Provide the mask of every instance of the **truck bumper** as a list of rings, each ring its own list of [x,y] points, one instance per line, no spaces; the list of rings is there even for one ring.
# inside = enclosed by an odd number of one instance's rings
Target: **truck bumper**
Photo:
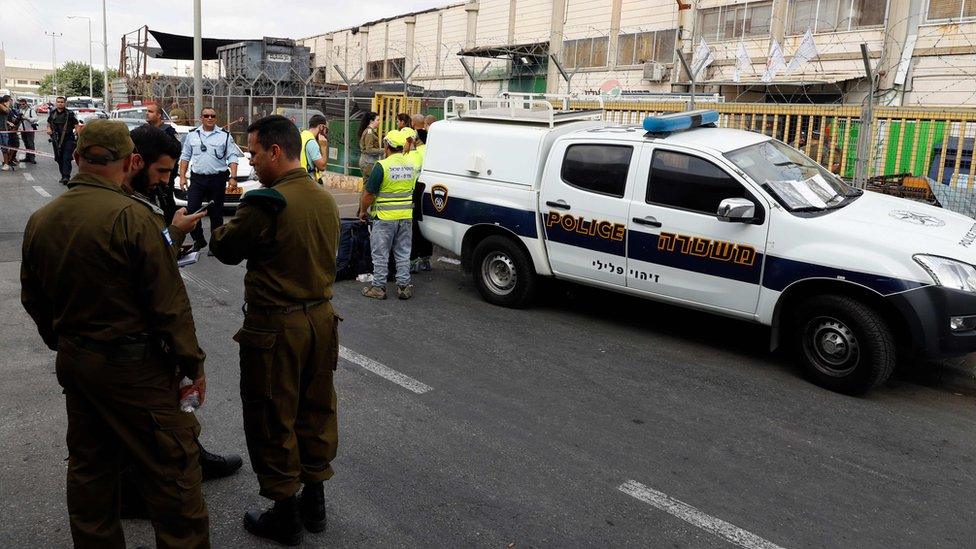
[[[976,294],[932,285],[889,296],[889,300],[901,313],[908,325],[913,354],[920,358],[937,359],[965,355],[976,351]],[[953,330],[950,326],[950,320],[954,317],[975,317],[968,321],[968,326],[961,330]]]

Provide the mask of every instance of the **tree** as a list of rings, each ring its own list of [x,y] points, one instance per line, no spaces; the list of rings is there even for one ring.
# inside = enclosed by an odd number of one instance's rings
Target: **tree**
[[[67,96],[89,96],[89,64],[69,60],[56,70],[58,87],[57,94]],[[95,97],[103,97],[103,72],[95,68],[92,72],[93,93],[91,95]],[[54,75],[48,74],[42,80],[40,85],[39,94],[54,94]],[[108,75],[110,79],[117,77],[117,72],[110,69]]]

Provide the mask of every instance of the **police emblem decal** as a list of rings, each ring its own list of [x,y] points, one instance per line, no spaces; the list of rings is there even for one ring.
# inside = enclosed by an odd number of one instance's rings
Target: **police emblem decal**
[[[446,209],[448,198],[448,190],[446,186],[438,184],[431,187],[431,198],[432,204],[436,212],[441,213]]]
[[[168,246],[172,246],[173,245],[173,241],[170,235],[168,228],[163,228],[165,229],[162,229],[161,233]]]
[[[906,210],[893,210],[888,214],[893,218],[919,225],[937,227],[945,225],[945,221],[937,217],[931,215],[923,214]]]

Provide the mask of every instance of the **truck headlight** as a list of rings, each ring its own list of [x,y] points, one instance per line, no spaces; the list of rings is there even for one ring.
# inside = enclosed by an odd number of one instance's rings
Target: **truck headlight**
[[[976,268],[969,264],[955,260],[937,256],[919,254],[913,257],[929,274],[937,285],[969,292],[976,293]]]

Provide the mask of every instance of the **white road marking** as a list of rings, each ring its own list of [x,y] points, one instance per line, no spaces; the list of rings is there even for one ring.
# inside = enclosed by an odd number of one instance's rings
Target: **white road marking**
[[[337,204],[337,207],[340,208],[346,207],[357,206],[361,203],[357,202],[352,202],[354,203],[341,204]]]
[[[22,173],[23,177],[28,181],[34,181],[34,178],[32,174],[28,173]]]
[[[386,366],[370,358],[362,355],[344,346],[340,345],[339,350],[339,356],[344,359],[362,367],[417,394],[422,394],[432,390],[432,387],[389,368]]]
[[[229,293],[229,290],[199,277],[188,271],[181,269],[180,273],[183,279],[191,281],[191,282],[215,295],[222,293]]]
[[[51,197],[52,195],[50,194],[40,186],[33,186],[33,189],[39,194],[43,197]]]
[[[706,514],[691,506],[633,480],[629,480],[618,487],[620,491],[706,531],[723,538],[734,544],[747,549],[783,549],[782,547],[722,520]]]

